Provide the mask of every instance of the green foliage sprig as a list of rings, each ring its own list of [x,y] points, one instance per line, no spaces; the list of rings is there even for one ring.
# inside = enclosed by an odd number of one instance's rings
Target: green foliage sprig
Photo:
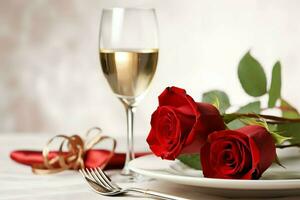
[[[225,122],[230,129],[235,129],[245,125],[245,119],[255,119],[258,121],[261,119],[265,120],[270,130],[277,133],[274,137],[276,144],[283,148],[284,148],[283,142],[286,142],[289,148],[291,145],[300,146],[300,116],[298,110],[284,99],[281,94],[281,87],[282,83],[281,72],[281,65],[278,60],[274,65],[272,71],[272,75],[269,88],[267,79],[268,80],[264,70],[259,61],[252,56],[250,52],[247,52],[242,58],[238,66],[238,77],[242,87],[247,94],[252,97],[255,97],[255,100],[241,107],[233,113],[228,113],[226,112],[231,105],[228,95],[224,91],[214,90],[204,93],[202,99],[205,102],[214,103],[214,96],[219,102],[219,109],[223,116]],[[267,109],[279,109],[282,114],[281,116],[263,115],[260,113]],[[268,95],[268,108],[261,108],[261,96]],[[289,138],[286,140],[282,140],[282,138]]]
[[[272,71],[272,76],[269,82],[265,73],[264,69],[258,60],[251,55],[249,50],[241,59],[238,66],[238,75],[239,81],[243,89],[253,100],[237,109],[235,112],[229,113],[227,112],[231,105],[229,96],[224,91],[218,90],[213,90],[206,92],[202,95],[202,101],[215,105],[219,110],[223,117],[224,121],[229,129],[236,129],[250,124],[254,124],[264,126],[271,134],[274,139],[277,148],[300,147],[300,115],[297,109],[288,102],[282,96],[281,90],[282,86],[281,69],[281,64],[279,61],[275,62]],[[199,155],[187,155],[190,157],[183,155],[178,158],[184,163],[196,169],[200,169],[200,166],[192,164],[195,163],[199,163]],[[277,116],[262,114],[262,111],[273,109],[279,109],[281,112],[281,116]],[[261,97],[267,95],[268,97],[268,105],[266,108],[262,108],[261,103]],[[276,162],[281,165],[277,158]]]

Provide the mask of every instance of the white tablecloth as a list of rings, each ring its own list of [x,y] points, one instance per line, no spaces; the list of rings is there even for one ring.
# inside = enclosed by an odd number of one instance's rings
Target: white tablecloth
[[[30,167],[18,164],[13,161],[9,158],[9,154],[12,150],[21,149],[41,149],[46,142],[51,136],[46,134],[22,134],[0,134],[0,200],[15,200],[19,199],[26,200],[64,200],[68,199],[73,200],[87,200],[110,199],[149,199],[135,196],[107,197],[100,196],[91,191],[78,172],[70,171],[52,175],[36,175],[32,174]],[[197,199],[214,200],[225,199],[224,197],[220,197],[204,194],[203,191],[196,187],[187,186],[154,180],[154,181],[132,184],[121,184],[121,186],[132,186],[156,190],[161,192],[191,199]],[[300,198],[300,197],[286,197],[285,200],[295,200]]]

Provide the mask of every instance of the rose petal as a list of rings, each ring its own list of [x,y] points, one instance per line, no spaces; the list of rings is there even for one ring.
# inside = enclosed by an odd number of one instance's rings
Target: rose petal
[[[235,130],[230,130],[216,131],[208,136],[208,140],[201,150],[201,160],[204,177],[219,178],[249,179],[258,179],[264,171],[270,166],[276,155],[275,148],[275,144],[270,134],[265,128],[258,126],[247,126],[243,128]]]

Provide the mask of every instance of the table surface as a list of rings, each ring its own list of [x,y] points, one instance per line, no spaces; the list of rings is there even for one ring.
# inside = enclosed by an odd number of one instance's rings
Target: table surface
[[[10,199],[15,200],[20,199],[27,200],[63,200],[67,199],[78,200],[86,199],[90,200],[107,199],[150,199],[146,197],[136,196],[131,195],[118,197],[108,197],[100,196],[90,190],[78,172],[74,171],[68,171],[52,175],[33,175],[30,167],[18,164],[9,158],[9,154],[12,150],[21,149],[35,150],[42,149],[43,146],[51,136],[50,134],[37,134],[27,133],[21,134],[7,133],[5,134],[0,134],[0,199],[6,200]],[[140,183],[120,184],[122,187],[131,186],[138,187],[146,189],[150,189],[190,199],[222,200],[227,198],[204,194],[203,191],[196,187],[182,185],[164,182],[156,180],[152,180],[152,181]],[[280,199],[293,200],[299,199],[299,197],[288,197]],[[138,148],[142,149],[143,147]]]

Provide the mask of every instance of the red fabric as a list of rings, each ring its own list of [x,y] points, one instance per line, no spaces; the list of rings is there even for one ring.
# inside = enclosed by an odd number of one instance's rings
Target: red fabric
[[[27,165],[31,166],[35,164],[42,164],[43,162],[42,152],[38,151],[21,150],[18,150],[11,152],[10,156],[12,160],[13,160],[21,164]],[[110,153],[108,150],[97,149],[89,150],[86,153],[84,161],[85,165],[85,167],[91,168],[100,166],[105,162],[108,157]],[[123,167],[125,160],[125,153],[115,153],[114,155],[109,162],[105,169],[120,169]],[[151,154],[148,152],[143,152],[141,153],[136,153],[136,157],[139,157],[144,155]],[[58,154],[54,151],[49,153],[49,158],[52,158]]]

